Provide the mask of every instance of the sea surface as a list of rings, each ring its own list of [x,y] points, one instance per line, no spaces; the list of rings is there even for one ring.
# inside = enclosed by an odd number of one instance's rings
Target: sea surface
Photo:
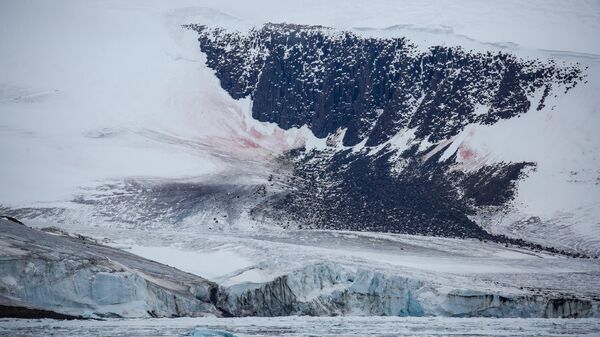
[[[218,336],[365,336],[600,336],[600,319],[517,319],[418,317],[316,317],[293,316],[289,317],[263,318],[250,317],[246,318],[186,318],[90,320],[82,321],[78,320],[66,321],[43,319],[28,320],[20,319],[0,319],[0,336],[20,337],[25,336],[68,336],[72,337],[99,336],[191,336],[195,337]]]

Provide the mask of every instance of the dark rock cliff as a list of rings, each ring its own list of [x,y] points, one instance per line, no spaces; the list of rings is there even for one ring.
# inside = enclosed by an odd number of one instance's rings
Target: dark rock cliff
[[[267,24],[260,28],[241,33],[197,25],[185,26],[198,32],[201,51],[207,55],[207,65],[214,70],[224,89],[234,98],[251,97],[253,118],[274,123],[285,129],[307,125],[318,138],[343,135],[341,144],[325,150],[298,150],[290,152],[282,161],[294,167],[291,187],[287,193],[279,194],[253,210],[254,214],[274,219],[282,224],[293,223],[316,228],[367,230],[505,240],[487,233],[469,218],[482,207],[507,205],[515,196],[517,180],[525,176],[527,167],[535,168],[535,163],[496,163],[467,173],[456,168],[456,155],[442,159],[442,151],[433,151],[472,124],[493,124],[501,120],[517,117],[534,109],[543,110],[549,95],[565,94],[585,77],[578,65],[557,65],[554,61],[524,60],[508,53],[473,52],[457,47],[433,47],[423,51],[404,38],[372,38],[322,27],[285,24]],[[409,129],[414,135],[409,149],[396,150],[389,142],[392,137]],[[358,150],[348,148],[363,142]]]
[[[253,117],[261,121],[275,122],[284,129],[308,125],[317,137],[322,138],[340,128],[347,128],[343,145],[352,146],[367,138],[367,145],[376,145],[386,141],[403,128],[416,128],[416,136],[434,143],[457,134],[469,123],[492,124],[501,119],[511,118],[527,112],[532,104],[542,110],[546,98],[552,91],[553,85],[565,85],[567,91],[583,78],[577,66],[560,67],[552,62],[545,63],[535,60],[524,60],[507,53],[474,53],[455,47],[434,47],[422,52],[404,38],[387,39],[362,37],[349,32],[337,32],[324,27],[281,24],[268,24],[244,34],[196,25],[187,26],[200,34],[200,48],[207,56],[207,65],[215,70],[223,88],[234,98],[250,96],[253,101]],[[538,89],[544,93],[539,101],[532,101],[530,97]],[[477,104],[488,107],[486,114],[476,113]]]

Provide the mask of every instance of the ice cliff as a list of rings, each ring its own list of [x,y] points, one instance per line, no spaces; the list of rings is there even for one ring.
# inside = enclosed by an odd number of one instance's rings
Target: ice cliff
[[[29,310],[27,317],[56,317],[61,314],[73,317],[167,317],[190,316],[274,316],[297,315],[328,316],[344,315],[385,316],[526,317],[600,317],[600,299],[592,294],[563,293],[545,289],[541,292],[535,292],[530,289],[502,286],[487,288],[472,282],[460,286],[445,282],[441,276],[436,279],[401,269],[367,268],[363,265],[341,264],[330,261],[310,263],[275,277],[269,281],[256,283],[247,282],[225,287],[195,275],[113,248],[101,245],[90,239],[50,229],[40,231],[9,220],[0,219],[0,316],[24,316],[22,310]]]
[[[236,316],[331,315],[426,316],[479,317],[532,317],[555,318],[600,317],[600,301],[596,298],[586,298],[564,297],[548,294],[528,294],[524,292],[506,291],[497,291],[487,292],[479,290],[447,287],[435,282],[401,275],[363,269],[345,268],[334,264],[324,263],[298,270],[263,284],[245,284],[233,286],[223,293],[227,296],[221,300],[221,307]]]
[[[83,237],[69,236],[59,232],[48,233],[32,229],[9,220],[0,219],[0,298],[5,317],[16,307],[25,307],[31,309],[43,309],[76,316],[93,317],[115,316],[126,317],[153,316],[157,317],[221,315],[212,302],[218,289],[217,285],[202,278],[119,250],[101,245]]]

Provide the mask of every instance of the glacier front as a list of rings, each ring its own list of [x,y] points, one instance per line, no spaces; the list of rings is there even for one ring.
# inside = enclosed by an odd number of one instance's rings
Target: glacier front
[[[600,317],[600,301],[597,297],[600,268],[597,259],[577,259],[543,253],[533,254],[525,250],[472,240],[409,237],[401,235],[319,231],[249,234],[245,236],[185,233],[145,232],[149,241],[172,236],[188,245],[170,247],[181,254],[160,254],[151,257],[164,263],[173,264],[191,248],[196,254],[191,264],[203,266],[199,271],[211,276],[212,281],[118,249],[103,245],[82,235],[70,235],[54,228],[39,230],[1,218],[0,286],[3,316],[13,316],[18,307],[81,317],[274,316],[302,315],[321,316],[436,316],[463,317],[530,317],[559,318]],[[108,244],[124,247],[128,241],[118,241],[119,231],[102,240]],[[32,312],[21,317],[54,317]],[[216,256],[227,257],[214,264],[206,263]],[[227,264],[233,268],[224,268],[219,264]],[[141,232],[133,237],[144,237]]]

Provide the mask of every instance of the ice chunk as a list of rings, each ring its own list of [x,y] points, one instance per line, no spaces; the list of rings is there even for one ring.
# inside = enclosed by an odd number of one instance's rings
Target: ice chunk
[[[192,332],[192,336],[195,337],[234,337],[236,336],[228,332],[216,330],[207,329],[201,328],[197,328]]]

